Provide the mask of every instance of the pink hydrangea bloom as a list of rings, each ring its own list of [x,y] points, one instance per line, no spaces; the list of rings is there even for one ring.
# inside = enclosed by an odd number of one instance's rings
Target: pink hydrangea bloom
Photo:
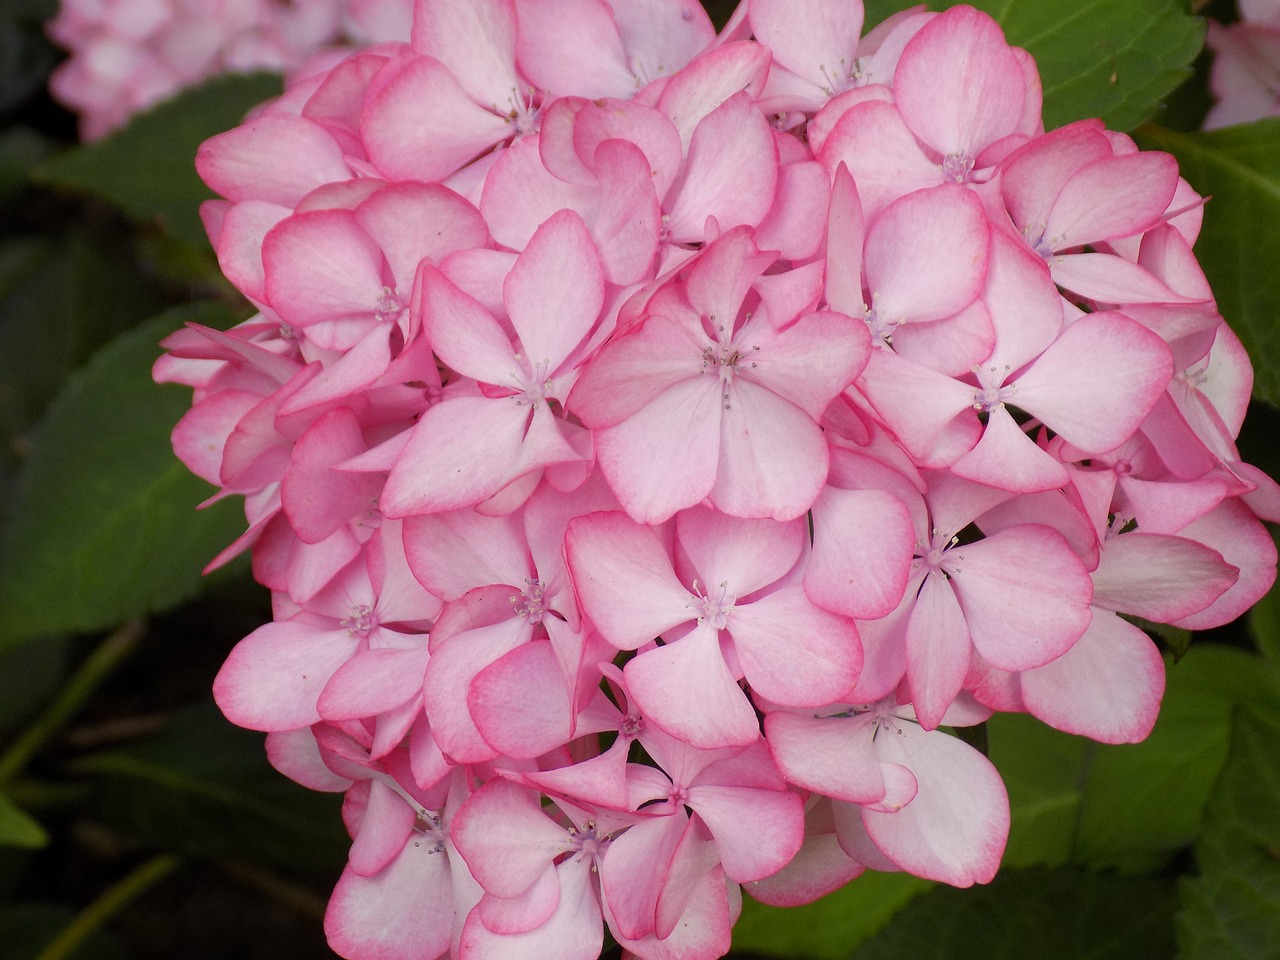
[[[1154,724],[1165,675],[1157,646],[1124,615],[1199,629],[1232,620],[1272,584],[1277,552],[1260,519],[1280,519],[1280,489],[1234,447],[1252,384],[1249,362],[1219,313],[1193,255],[1200,201],[1173,163],[1088,120],[1045,134],[1035,64],[976,9],[903,13],[863,38],[858,0],[750,1],[720,37],[687,0],[416,0],[406,42],[376,44],[307,79],[201,149],[197,168],[220,196],[201,211],[224,272],[261,313],[228,333],[190,328],[169,338],[155,377],[194,387],[194,407],[173,432],[175,449],[194,472],[246,503],[247,532],[220,557],[251,548],[256,577],[273,590],[275,620],[241,641],[218,676],[216,697],[231,720],[267,732],[271,762],[307,787],[343,792],[353,849],[325,920],[333,948],[353,960],[596,956],[605,931],[641,960],[711,960],[727,952],[744,891],[772,904],[806,903],[873,868],[964,886],[994,877],[1009,831],[1008,799],[996,768],[946,729],[1014,710],[1106,743],[1141,740]]]
[[[126,0],[61,0],[58,16],[47,25],[50,37],[72,55],[53,75],[49,84],[55,97],[80,115],[80,134],[85,141],[96,140],[124,124],[133,115],[217,73],[265,70],[292,72],[305,69],[312,58],[338,45],[406,38],[412,0]]]

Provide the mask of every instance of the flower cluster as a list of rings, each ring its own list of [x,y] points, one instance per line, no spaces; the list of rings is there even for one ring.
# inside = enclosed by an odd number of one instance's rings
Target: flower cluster
[[[1210,88],[1216,102],[1205,118],[1204,129],[1213,129],[1280,115],[1280,0],[1239,0],[1240,21],[1225,25],[1211,19],[1208,23],[1207,47],[1214,55],[1210,78]]]
[[[1277,554],[1259,518],[1280,518],[1280,487],[1239,458],[1234,443],[1251,390],[1251,365],[1219,314],[1192,251],[1203,204],[1173,162],[1090,120],[1044,133],[1037,69],[988,16],[969,7],[895,15],[864,37],[858,0],[749,0],[720,34],[690,0],[417,0],[409,41],[361,50],[202,147],[198,169],[220,196],[202,211],[223,270],[261,313],[227,333],[192,326],[169,337],[156,377],[195,387],[195,404],[174,431],[175,450],[193,471],[246,503],[248,531],[216,561],[252,547],[254,575],[273,592],[275,618],[239,643],[215,680],[215,697],[231,721],[264,732],[274,766],[312,789],[343,791],[352,851],[325,918],[332,947],[349,958],[596,958],[606,930],[633,956],[655,960],[717,958],[728,949],[743,890],[772,905],[809,902],[871,867],[963,886],[993,878],[1005,844],[1010,812],[1000,776],[981,754],[944,730],[1015,710],[1105,743],[1141,740],[1152,728],[1164,686],[1163,659],[1134,618],[1197,629],[1234,619],[1272,583]]]
[[[96,140],[125,124],[131,116],[210,76],[230,71],[276,70],[305,72],[326,69],[351,50],[337,50],[336,45],[408,38],[412,0],[61,0],[58,16],[47,24],[50,37],[72,54],[52,75],[49,88],[59,101],[80,114],[80,134],[85,141]]]

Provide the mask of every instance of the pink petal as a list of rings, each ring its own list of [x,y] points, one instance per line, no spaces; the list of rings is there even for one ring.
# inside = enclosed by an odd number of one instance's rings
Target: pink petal
[[[936,187],[915,191],[891,203],[868,227],[865,245],[865,284],[873,294],[873,306],[884,320],[936,321],[962,310],[975,298],[986,283],[989,229],[982,205],[973,191],[954,184],[943,184]]]
[[[389,475],[381,503],[383,513],[394,518],[471,506],[498,491],[510,479],[509,472],[520,451],[529,418],[529,408],[518,406],[512,398],[490,400],[484,397],[456,396],[429,408],[415,427],[406,446]],[[475,442],[480,436],[486,440],[482,446]]]
[[[1178,537],[1136,531],[1107,540],[1098,567],[1093,573],[1095,605],[1159,622],[1165,622],[1198,613],[1213,602],[1235,583],[1240,571],[1225,561],[1217,551],[1196,541]]]
[[[379,872],[401,853],[412,833],[417,814],[402,797],[382,781],[375,779],[369,782],[369,795],[363,818],[349,853],[350,870],[361,876],[368,877]]]
[[[522,96],[524,86],[515,72],[517,24],[515,6],[512,0],[418,0],[415,4],[411,42],[414,49],[442,62],[475,102],[496,105],[499,111],[505,110],[513,91]]]
[[[804,589],[812,600],[825,608],[849,616],[872,620],[893,611],[904,595],[916,535],[909,513],[898,498],[881,490],[844,490],[827,486],[813,506],[814,548],[804,574]]]
[[[992,664],[1004,670],[1020,670],[1042,665],[1068,649],[1088,626],[1091,582],[1080,561],[1057,532],[1034,524],[1004,530],[976,543],[954,548],[948,556],[954,556],[955,565],[947,567],[976,648]]]
[[[196,165],[201,177],[214,191],[232,201],[262,200],[292,208],[311,190],[324,184],[349,179],[352,175],[339,146],[320,125],[297,115],[277,112],[267,112],[203,143],[197,152]]]
[[[744,673],[753,690],[771,702],[786,706],[816,706],[844,700],[853,688],[862,665],[862,648],[853,622],[812,605],[797,584],[767,593],[753,602],[736,606],[728,615],[728,629]]]
[[[448,857],[428,843],[415,843],[410,841],[388,867],[372,877],[361,877],[349,866],[343,873],[329,901],[324,923],[326,935],[334,951],[353,957],[378,957],[382,960],[419,960],[438,957],[449,949],[452,936],[453,895]]]
[[[680,185],[676,196],[665,204],[668,215],[665,225],[671,242],[698,242],[704,240],[705,219],[713,215],[724,230],[743,224],[758,225],[774,202],[777,176],[777,150],[767,121],[745,94],[737,94],[710,112],[694,131],[688,152],[686,177]]]
[[[734,516],[759,517],[787,520],[801,515],[811,507],[825,483],[829,461],[828,449],[819,426],[800,409],[773,393],[742,378],[731,384],[724,402],[723,427],[719,433],[719,465],[709,499],[719,509]]]
[[[671,386],[639,412],[618,424],[595,432],[596,460],[621,504],[632,518],[641,523],[661,523],[679,510],[699,502],[716,486],[720,435],[720,393],[715,380],[694,377]]]
[[[548,376],[554,375],[574,348],[584,339],[594,324],[603,304],[604,280],[598,252],[580,216],[571,210],[563,210],[550,217],[536,230],[504,283],[504,300],[529,362],[536,369],[545,363]]]
[[[989,15],[969,7],[955,7],[926,23],[904,48],[893,81],[898,108],[911,131],[941,154],[963,153],[975,159],[984,147],[1017,129],[1023,109],[1025,86],[1021,66],[1009,47],[999,26]]]
[[[1099,453],[1115,448],[1129,438],[1165,390],[1172,376],[1172,360],[1167,346],[1157,335],[1119,313],[1094,313],[1082,317],[1065,330],[1026,373],[1018,378],[1015,404],[1037,416],[1069,442],[1085,451]]]
[[[962,686],[969,668],[971,647],[966,620],[950,583],[931,574],[923,581],[908,623],[906,637],[908,665],[907,673],[913,706],[923,728],[928,731],[936,728]]]
[[[605,97],[627,98],[637,90],[637,80],[627,68],[627,59],[610,6],[603,0],[573,0],[569,3],[556,0],[521,0],[516,9],[519,20],[518,55],[521,68],[536,86],[555,95],[571,94],[594,100]]]
[[[765,717],[765,738],[772,756],[787,779],[798,786],[834,798],[860,804],[878,802],[884,797],[885,789],[880,766],[872,747],[872,718],[858,719],[812,717],[785,711],[775,711]]]
[[[263,242],[266,293],[272,305],[287,322],[303,325],[325,320],[355,318],[372,320],[383,289],[382,256],[377,246],[357,224],[353,214],[346,210],[324,210],[296,214],[284,220],[269,232]]]
[[[233,723],[256,730],[281,731],[310,726],[321,719],[316,708],[317,700],[332,674],[354,653],[361,641],[347,629],[323,630],[300,623],[282,621],[265,624],[239,642],[227,658],[214,681],[213,692],[220,709]]]
[[[379,171],[389,178],[433,182],[446,178],[468,162],[511,134],[505,119],[476,104],[442,63],[429,57],[416,57],[408,61],[366,104],[360,128],[371,160]]]
[[[725,664],[715,630],[708,626],[700,626],[678,641],[643,653],[627,663],[624,672],[632,698],[645,715],[670,735],[697,747],[712,748],[744,745],[758,739],[759,729],[754,710]]]
[[[959,740],[937,731],[928,732],[901,725],[902,736],[882,736],[876,741],[877,752],[883,761],[906,765],[916,776],[919,788],[915,798],[897,813],[863,812],[867,832],[878,848],[901,868],[916,875],[962,887],[991,881],[997,871],[1010,826],[1007,793],[995,768],[983,756]]]
[[[1155,723],[1165,684],[1164,662],[1154,644],[1141,630],[1109,612],[1095,607],[1092,623],[1078,641],[1060,657],[1040,667],[1019,673],[1022,696],[1028,712],[1058,729],[1106,743],[1136,743],[1146,738]]]
[[[652,529],[637,524],[619,512],[593,514],[571,521],[565,536],[565,555],[583,611],[611,644],[621,649],[636,649],[680,623],[694,618],[689,591],[676,579],[669,556]]]
[[[800,4],[787,0],[757,0],[750,5],[750,19],[756,38],[772,50],[775,62],[798,74],[819,87],[833,87],[835,80],[843,80],[854,71],[858,42],[863,23],[863,5],[836,0],[821,0]]]
[[[797,853],[803,842],[803,802],[799,794],[788,791],[769,790],[732,786],[699,785],[690,789],[690,804],[711,831],[727,876],[734,881],[744,883],[763,878],[777,872]]]
[[[806,536],[805,523],[799,519],[788,523],[734,518],[703,507],[695,507],[677,516],[677,536],[681,549],[692,565],[686,580],[699,576],[705,589],[726,582],[736,596],[744,596],[780,579],[793,567],[800,556]]]
[[[468,707],[482,736],[500,753],[509,757],[533,759],[566,743],[572,736],[573,713],[568,692],[550,641],[534,641],[516,648],[477,674],[467,695]]]

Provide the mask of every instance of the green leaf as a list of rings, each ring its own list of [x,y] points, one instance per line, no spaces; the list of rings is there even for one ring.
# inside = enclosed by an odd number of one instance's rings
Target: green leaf
[[[895,917],[886,929],[853,953],[853,960],[971,960],[976,957],[1018,960],[1168,960],[1173,950],[1172,918],[1174,907],[1173,883],[1165,880],[1141,877],[1120,877],[1074,870],[1002,872],[991,885],[960,890],[941,886],[914,901]]]
[[[1207,645],[1193,646],[1180,663],[1169,668],[1166,694],[1155,730],[1143,743],[1098,748],[1084,778],[1084,794],[1078,826],[1076,860],[1096,864],[1124,864],[1125,855],[1172,851],[1191,842],[1199,832],[1207,799],[1226,755],[1233,709],[1242,704],[1253,704],[1265,709],[1280,709],[1280,672],[1257,656],[1240,650]]]
[[[1276,583],[1254,606],[1248,614],[1251,633],[1260,652],[1271,664],[1280,668],[1280,583]]]
[[[191,403],[185,389],[157,387],[149,378],[159,339],[187,320],[225,326],[232,319],[225,308],[206,303],[172,310],[117,338],[71,379],[48,411],[10,497],[8,523],[0,563],[0,646],[43,633],[101,630],[131,617],[162,610],[194,595],[201,586],[200,569],[244,528],[239,506],[229,501],[197,513],[195,506],[210,494],[207,483],[191,475],[172,453],[168,434]]]
[[[1160,717],[1150,737],[1138,745],[1104,745],[1056,731],[1025,715],[999,714],[989,719],[991,756],[1009,791],[1012,819],[1009,842],[1004,861],[1006,866],[1078,864],[1134,867],[1146,866],[1191,843],[1199,830],[1203,811],[1226,752],[1232,710],[1242,702],[1280,708],[1280,672],[1256,656],[1233,648],[1203,644],[1193,647],[1180,663],[1167,666],[1168,683]]]
[[[1076,827],[1083,794],[1081,776],[1091,759],[1096,745],[1086,739],[1061,733],[1024,714],[998,714],[990,719],[991,758],[1000,771],[1009,795],[1011,814],[1010,834],[1002,865],[1011,868],[1039,865],[1057,866],[1072,861],[1076,840]]]
[[[1195,848],[1201,875],[1181,885],[1183,907],[1176,918],[1181,960],[1263,960],[1280,955],[1280,713],[1267,719],[1244,709],[1236,717],[1228,760],[1216,784],[1207,812],[1205,829]]]
[[[0,906],[0,960],[31,960],[76,918],[75,911],[57,904],[25,902]],[[114,937],[96,930],[68,955],[67,960],[124,960],[129,956]]]
[[[744,897],[743,912],[733,931],[734,950],[787,958],[802,956],[816,960],[846,960],[851,949],[878,931],[908,902],[934,885],[930,882],[910,875],[868,871],[844,887],[811,904],[787,908],[772,907]]]
[[[12,846],[28,848],[37,848],[46,846],[49,839],[47,833],[40,824],[26,814],[0,793],[0,846]]]
[[[1179,133],[1150,125],[1139,131],[1138,140],[1143,148],[1164,150],[1177,156],[1182,174],[1197,191],[1211,198],[1205,206],[1203,226],[1196,244],[1196,254],[1213,289],[1219,309],[1248,349],[1255,366],[1254,396],[1280,405],[1280,272],[1272,268],[1280,259],[1280,234],[1264,226],[1280,222],[1280,117],[1208,132]]]
[[[98,142],[87,144],[50,159],[34,168],[33,176],[50,184],[84,190],[103,196],[139,220],[156,220],[194,246],[207,244],[197,209],[202,201],[212,196],[195,172],[194,157],[201,142],[240,123],[249,109],[281,92],[281,80],[277,75],[259,74],[223,74],[136,117],[126,128]]]
[[[1048,130],[1079,119],[1101,117],[1111,129],[1130,130],[1156,112],[1164,98],[1192,73],[1189,67],[1202,47],[1205,28],[1202,20],[1188,15],[1181,0],[1090,0],[1069,4],[1048,3],[1043,0],[974,0],[973,5],[991,14],[1002,25],[1009,43],[1026,49],[1037,61],[1044,91],[1044,122]],[[914,5],[910,0],[867,0],[867,24],[878,22],[889,14]],[[931,0],[927,6],[938,11],[957,4]]]
[[[51,147],[47,139],[29,127],[16,126],[0,132],[0,201],[4,201],[24,183],[32,166],[49,154]]]
[[[0,457],[0,473],[16,461],[26,444],[25,434],[40,418],[67,378],[99,349],[119,333],[154,315],[162,306],[129,261],[107,247],[107,240],[78,229],[57,240],[17,239],[0,244],[0,439],[7,449]]]
[[[65,637],[39,637],[0,653],[0,734],[14,729],[20,721],[51,694],[65,673],[68,661],[69,645]]]
[[[266,762],[261,735],[234,727],[208,702],[177,713],[164,731],[132,748],[85,757],[73,765],[77,773],[98,775],[102,792],[94,811],[112,826],[152,846],[196,856],[234,859],[331,873],[335,879],[344,864],[349,840],[342,826],[339,795],[312,792],[285,778]]]

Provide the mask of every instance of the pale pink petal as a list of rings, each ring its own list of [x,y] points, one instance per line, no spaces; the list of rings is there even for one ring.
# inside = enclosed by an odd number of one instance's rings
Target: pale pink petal
[[[749,103],[751,96],[759,92],[767,73],[770,57],[768,50],[756,43],[734,42],[711,49],[674,75],[663,91],[657,105],[673,122],[687,151],[696,129],[705,118],[723,103],[738,94],[745,92]]]
[[[777,177],[777,150],[768,123],[746,94],[737,94],[713,110],[694,130],[688,153],[685,178],[678,186],[676,195],[664,204],[668,215],[665,225],[671,242],[698,242],[711,239],[703,236],[706,218],[714,216],[724,230],[743,224],[754,226],[760,223],[774,202]]]
[[[357,224],[353,214],[346,210],[323,210],[296,214],[282,221],[267,234],[263,242],[266,293],[274,309],[289,323],[304,325],[324,320],[366,318],[373,322],[383,287],[383,258],[377,246]]]
[[[528,361],[538,371],[544,363],[547,377],[554,375],[574,348],[584,339],[596,320],[603,303],[604,281],[598,252],[580,216],[572,210],[562,210],[538,226],[504,283],[504,300]]]
[[[1001,669],[1020,670],[1042,665],[1065,651],[1083,632],[1090,620],[1089,605],[1092,589],[1087,572],[1060,534],[1045,527],[1027,525],[1001,531],[981,541],[955,548],[946,555],[955,562],[946,565],[976,648],[987,660]]]
[[[916,776],[919,788],[915,798],[897,813],[864,812],[863,819],[868,833],[878,848],[900,867],[916,875],[962,887],[990,881],[996,873],[1005,845],[1010,821],[1007,794],[997,771],[986,758],[959,740],[937,731],[927,732],[902,723],[902,736],[882,735],[875,743],[881,760],[906,765]]]
[[[816,706],[846,699],[853,687],[862,665],[862,648],[853,621],[813,606],[797,584],[768,592],[751,603],[738,605],[728,613],[728,627],[739,661],[750,687],[771,702],[786,706]]]
[[[388,477],[381,501],[383,513],[394,518],[471,506],[498,491],[510,478],[507,473],[519,454],[529,419],[529,408],[517,405],[515,398],[489,399],[482,397],[458,396],[430,407],[416,425],[407,444]],[[477,438],[484,438],[484,444],[477,444]]]
[[[233,129],[205,141],[197,151],[196,166],[202,178],[214,191],[232,201],[262,200],[292,208],[311,190],[323,184],[350,179],[352,174],[337,143],[320,125],[294,114],[267,112]]]
[[[908,194],[886,207],[867,228],[864,257],[865,283],[872,296],[872,307],[883,320],[929,321],[942,319],[963,309],[978,295],[986,281],[989,231],[985,211],[974,192],[956,184],[944,184]]]
[[[727,876],[734,881],[744,883],[764,878],[776,872],[797,853],[803,841],[803,802],[799,794],[786,790],[768,790],[734,786],[697,785],[691,788],[689,803],[711,831]]]
[[[855,69],[858,41],[863,25],[863,5],[842,0],[815,0],[798,4],[791,0],[756,0],[750,6],[749,16],[756,38],[772,50],[775,62],[798,74],[819,87],[836,88],[830,92],[840,92],[835,83],[848,78]]]
[[[926,577],[917,596],[907,627],[907,674],[912,702],[923,729],[930,730],[936,728],[962,686],[969,668],[971,647],[967,623],[950,583],[934,575]]]
[[[496,105],[500,112],[506,110],[508,99],[514,95],[523,97],[525,92],[515,70],[517,23],[515,4],[510,0],[415,0],[411,43],[414,49],[438,60],[445,65],[471,98],[478,103]]]
[[[565,536],[565,553],[582,609],[609,642],[620,649],[634,649],[695,616],[689,606],[691,594],[675,577],[670,558],[653,531],[618,512],[592,514],[572,521]]]
[[[455,815],[450,830],[450,836],[478,883],[491,895],[507,898],[519,897],[538,881],[565,841],[566,830],[541,812],[537,793],[503,778],[494,778],[474,793]]]
[[[400,68],[398,73],[367,101],[361,123],[361,131],[371,161],[382,174],[393,179],[435,182],[449,176],[465,164],[511,134],[507,120],[480,106],[470,98],[447,68],[431,57],[415,57]]]
[[[467,695],[468,707],[481,734],[494,749],[507,756],[532,759],[562,746],[573,736],[572,723],[574,716],[567,689],[550,641],[535,641],[519,646],[477,674]]]
[[[1165,622],[1194,614],[1207,607],[1235,583],[1240,573],[1215,550],[1197,541],[1179,537],[1136,531],[1106,540],[1099,565],[1093,574],[1095,605],[1159,622]]]
[[[983,148],[1018,128],[1025,97],[1024,75],[998,24],[987,14],[968,7],[954,7],[925,24],[902,51],[893,82],[898,108],[905,122],[920,139],[942,154],[965,154],[975,159]]]
[[[637,522],[658,523],[670,518],[677,511],[701,501],[716,485],[720,448],[720,394],[716,380],[695,377],[672,386],[637,413],[618,424],[595,432],[596,460],[623,507]]]
[[[519,23],[517,52],[521,68],[534,84],[553,95],[574,95],[594,99],[605,97],[628,98],[640,85],[627,67],[627,60],[610,5],[602,0],[522,0],[516,7]]]
[[[432,960],[448,951],[452,935],[453,895],[448,857],[428,842],[415,843],[410,840],[389,867],[371,877],[362,877],[349,867],[343,873],[329,901],[324,923],[325,933],[333,950],[351,957],[385,960]]]
[[[1074,322],[1018,381],[1014,403],[1033,414],[1074,445],[1088,452],[1101,453],[1115,448],[1129,438],[1165,390],[1172,376],[1172,358],[1167,346],[1156,334],[1119,313],[1092,313]]]
[[[1054,204],[1044,231],[1045,238],[1058,250],[1132,235],[1152,226],[1165,211],[1177,185],[1178,169],[1176,160],[1169,154],[1145,151],[1099,160],[1086,166],[1068,180]]]
[[[754,710],[724,663],[715,629],[703,624],[678,641],[643,653],[627,663],[624,672],[632,698],[645,715],[670,735],[696,747],[711,748],[746,745],[759,737],[759,729]]]
[[[804,573],[804,589],[812,600],[825,608],[849,616],[874,620],[887,614],[896,607],[904,595],[915,539],[914,527],[907,509],[896,496],[881,490],[844,490],[827,486],[813,506],[814,547]]]
[[[790,782],[823,795],[855,803],[877,803],[884,797],[885,788],[880,765],[872,747],[873,717],[867,714],[862,718],[823,718],[782,711],[768,713],[765,719],[765,738],[775,762]]]
[[[820,428],[802,410],[771,392],[741,378],[729,386],[724,404],[723,426],[719,433],[719,466],[709,498],[717,508],[731,515],[789,520],[810,509],[825,483],[829,461],[828,449]]]
[[[677,537],[682,551],[692,563],[687,580],[699,577],[705,590],[721,583],[726,583],[736,596],[745,596],[782,578],[799,559],[807,533],[804,521],[798,519],[789,523],[734,518],[703,507],[693,507],[677,516]]]
[[[950,467],[956,476],[1018,493],[1029,493],[1061,488],[1069,482],[1069,475],[1064,465],[1038,446],[1018,425],[1006,408],[1002,405],[989,411],[987,424],[977,445]]]
[[[1058,729],[1106,743],[1129,743],[1144,740],[1155,723],[1165,685],[1164,663],[1152,640],[1142,631],[1113,614],[1095,606],[1092,623],[1076,643],[1060,657],[1040,667],[1018,674],[1022,697],[1028,712]]]
[[[355,651],[361,641],[347,629],[324,630],[300,623],[284,621],[264,624],[236,645],[216,676],[213,686],[215,700],[227,718],[238,725],[258,730],[281,731],[310,726],[321,719],[316,708],[317,700],[330,677]]]
[[[349,853],[350,870],[361,876],[368,877],[379,872],[401,853],[410,837],[417,814],[399,794],[382,781],[374,779],[369,782],[369,794],[362,821]]]

